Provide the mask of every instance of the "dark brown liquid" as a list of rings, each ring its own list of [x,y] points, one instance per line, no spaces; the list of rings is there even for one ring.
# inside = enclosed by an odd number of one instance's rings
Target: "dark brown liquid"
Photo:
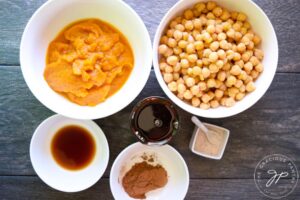
[[[51,152],[55,160],[58,164],[64,168],[71,170],[78,170],[83,168],[90,164],[94,157],[96,148],[95,142],[92,135],[86,129],[79,126],[73,125],[69,125],[59,129],[52,140],[51,145]]]
[[[142,132],[144,136],[153,141],[158,140],[159,140],[172,132],[173,128],[172,129],[173,124],[172,124],[174,119],[172,115],[170,110],[164,105],[159,103],[154,103],[152,104],[146,105],[145,107],[141,109],[138,115],[137,120],[137,125],[138,129]]]

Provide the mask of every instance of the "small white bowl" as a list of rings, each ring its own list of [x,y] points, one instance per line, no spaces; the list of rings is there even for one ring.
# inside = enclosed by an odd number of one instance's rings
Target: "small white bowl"
[[[146,194],[147,200],[163,200],[167,199],[178,200],[183,200],[186,195],[188,189],[189,183],[189,172],[186,163],[182,157],[174,148],[169,145],[165,145],[160,147],[151,147],[138,142],[129,146],[120,153],[114,162],[111,169],[110,176],[110,187],[115,200],[135,200],[128,195],[125,191],[122,186],[122,179],[125,174],[134,164],[138,162],[142,162],[141,156],[144,152],[148,155],[155,155],[155,162],[162,165],[166,170],[168,174],[168,182],[166,186],[160,189],[155,190],[150,192]]]
[[[114,0],[110,1],[106,0],[49,0],[36,11],[29,21],[24,31],[21,42],[20,49],[20,60],[22,72],[25,80],[30,90],[39,101],[54,112],[73,118],[84,119],[91,119],[102,118],[113,114],[125,107],[134,100],[143,88],[149,76],[151,69],[152,55],[151,42],[149,34],[143,22],[134,10],[121,0]],[[85,18],[97,18],[111,24],[123,33],[128,40],[132,48],[134,55],[134,67],[129,78],[123,87],[117,93],[110,97],[104,102],[94,107],[80,106],[70,101],[57,93],[50,88],[44,78],[43,74],[46,63],[46,51],[50,42],[53,40],[62,29],[71,23]]]
[[[221,6],[233,11],[238,11],[246,13],[254,31],[262,38],[262,42],[261,47],[265,54],[265,56],[263,60],[264,70],[257,80],[255,81],[256,91],[246,95],[244,99],[238,102],[231,108],[221,107],[205,110],[194,107],[184,102],[171,92],[162,77],[159,67],[159,61],[158,48],[160,39],[170,20],[177,16],[186,9],[191,7],[199,2],[207,2],[207,0],[193,0],[195,1],[180,0],[169,10],[162,20],[156,32],[153,45],[153,63],[156,76],[161,87],[168,97],[177,105],[186,111],[195,115],[210,118],[219,118],[233,116],[249,108],[257,102],[265,93],[269,87],[274,77],[276,71],[278,59],[278,44],[275,32],[270,21],[262,9],[251,0],[213,0]]]
[[[189,147],[192,152],[196,154],[207,158],[219,160],[221,159],[224,153],[228,140],[230,132],[229,130],[222,127],[211,124],[206,123],[202,123],[206,126],[207,129],[212,130],[218,132],[222,132],[224,135],[224,141],[222,144],[221,150],[220,150],[219,154],[215,155],[215,156],[207,154],[204,152],[202,152],[195,150],[195,143],[198,136],[199,132],[201,132],[200,127],[199,129],[196,125],[195,127],[193,135],[190,141]],[[202,134],[204,134],[203,132]]]
[[[33,168],[37,174],[46,184],[55,189],[66,192],[77,192],[88,188],[97,182],[103,174],[107,166],[109,159],[109,147],[105,135],[96,123],[90,120],[79,120],[67,118],[60,115],[55,115],[46,119],[38,126],[33,135],[30,145],[30,157]],[[73,171],[62,168],[54,159],[51,153],[51,142],[54,135],[60,128],[67,125],[77,125],[85,128],[90,132],[94,139],[96,146],[96,152],[93,161],[86,167],[80,170]]]

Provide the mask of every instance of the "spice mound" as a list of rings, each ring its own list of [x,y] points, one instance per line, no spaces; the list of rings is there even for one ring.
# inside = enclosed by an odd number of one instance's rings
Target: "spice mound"
[[[125,190],[129,196],[133,198],[142,199],[146,198],[145,194],[150,191],[160,188],[164,187],[167,183],[168,179],[166,170],[160,165],[153,166],[144,161],[145,162],[136,163],[125,175],[122,180],[122,184]]]

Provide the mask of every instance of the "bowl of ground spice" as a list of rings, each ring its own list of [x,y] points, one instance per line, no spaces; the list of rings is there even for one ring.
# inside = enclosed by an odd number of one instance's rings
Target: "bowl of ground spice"
[[[159,147],[153,147],[144,145],[140,143],[135,143],[123,150],[116,159],[113,164],[110,174],[110,188],[115,199],[129,200],[138,199],[184,199],[188,189],[189,181],[189,174],[187,166],[183,158],[173,147],[166,145]]]

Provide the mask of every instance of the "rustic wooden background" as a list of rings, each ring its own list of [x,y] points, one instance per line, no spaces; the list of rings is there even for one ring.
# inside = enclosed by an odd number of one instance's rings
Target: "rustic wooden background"
[[[300,38],[299,34],[300,26],[300,0],[254,0],[266,13],[272,22],[276,31],[279,43],[279,60],[278,69],[274,80],[270,88],[262,99],[251,108],[241,114],[224,119],[201,119],[204,121],[214,123],[225,127],[231,130],[231,134],[227,148],[223,158],[219,161],[210,160],[193,155],[188,148],[193,126],[190,120],[191,115],[178,108],[182,122],[180,132],[171,143],[183,156],[188,166],[190,173],[190,185],[186,199],[267,199],[256,189],[253,178],[254,168],[264,156],[275,153],[283,154],[293,159],[300,169]],[[153,71],[144,89],[135,101],[120,112],[107,118],[96,120],[104,131],[109,142],[111,154],[108,167],[102,179],[94,186],[83,192],[68,194],[56,191],[45,185],[36,175],[31,165],[29,155],[29,145],[32,134],[38,124],[53,113],[36,100],[27,87],[21,73],[19,63],[19,47],[21,35],[28,20],[33,13],[46,0],[0,0],[0,199],[112,199],[109,184],[109,170],[116,156],[126,147],[136,141],[135,137],[130,133],[128,119],[130,111],[135,103],[145,97],[152,95],[158,95],[165,96],[157,82]],[[152,38],[160,20],[167,11],[177,0],[124,0],[137,11],[144,21],[150,33]],[[287,199],[300,199],[300,183],[297,188]]]

